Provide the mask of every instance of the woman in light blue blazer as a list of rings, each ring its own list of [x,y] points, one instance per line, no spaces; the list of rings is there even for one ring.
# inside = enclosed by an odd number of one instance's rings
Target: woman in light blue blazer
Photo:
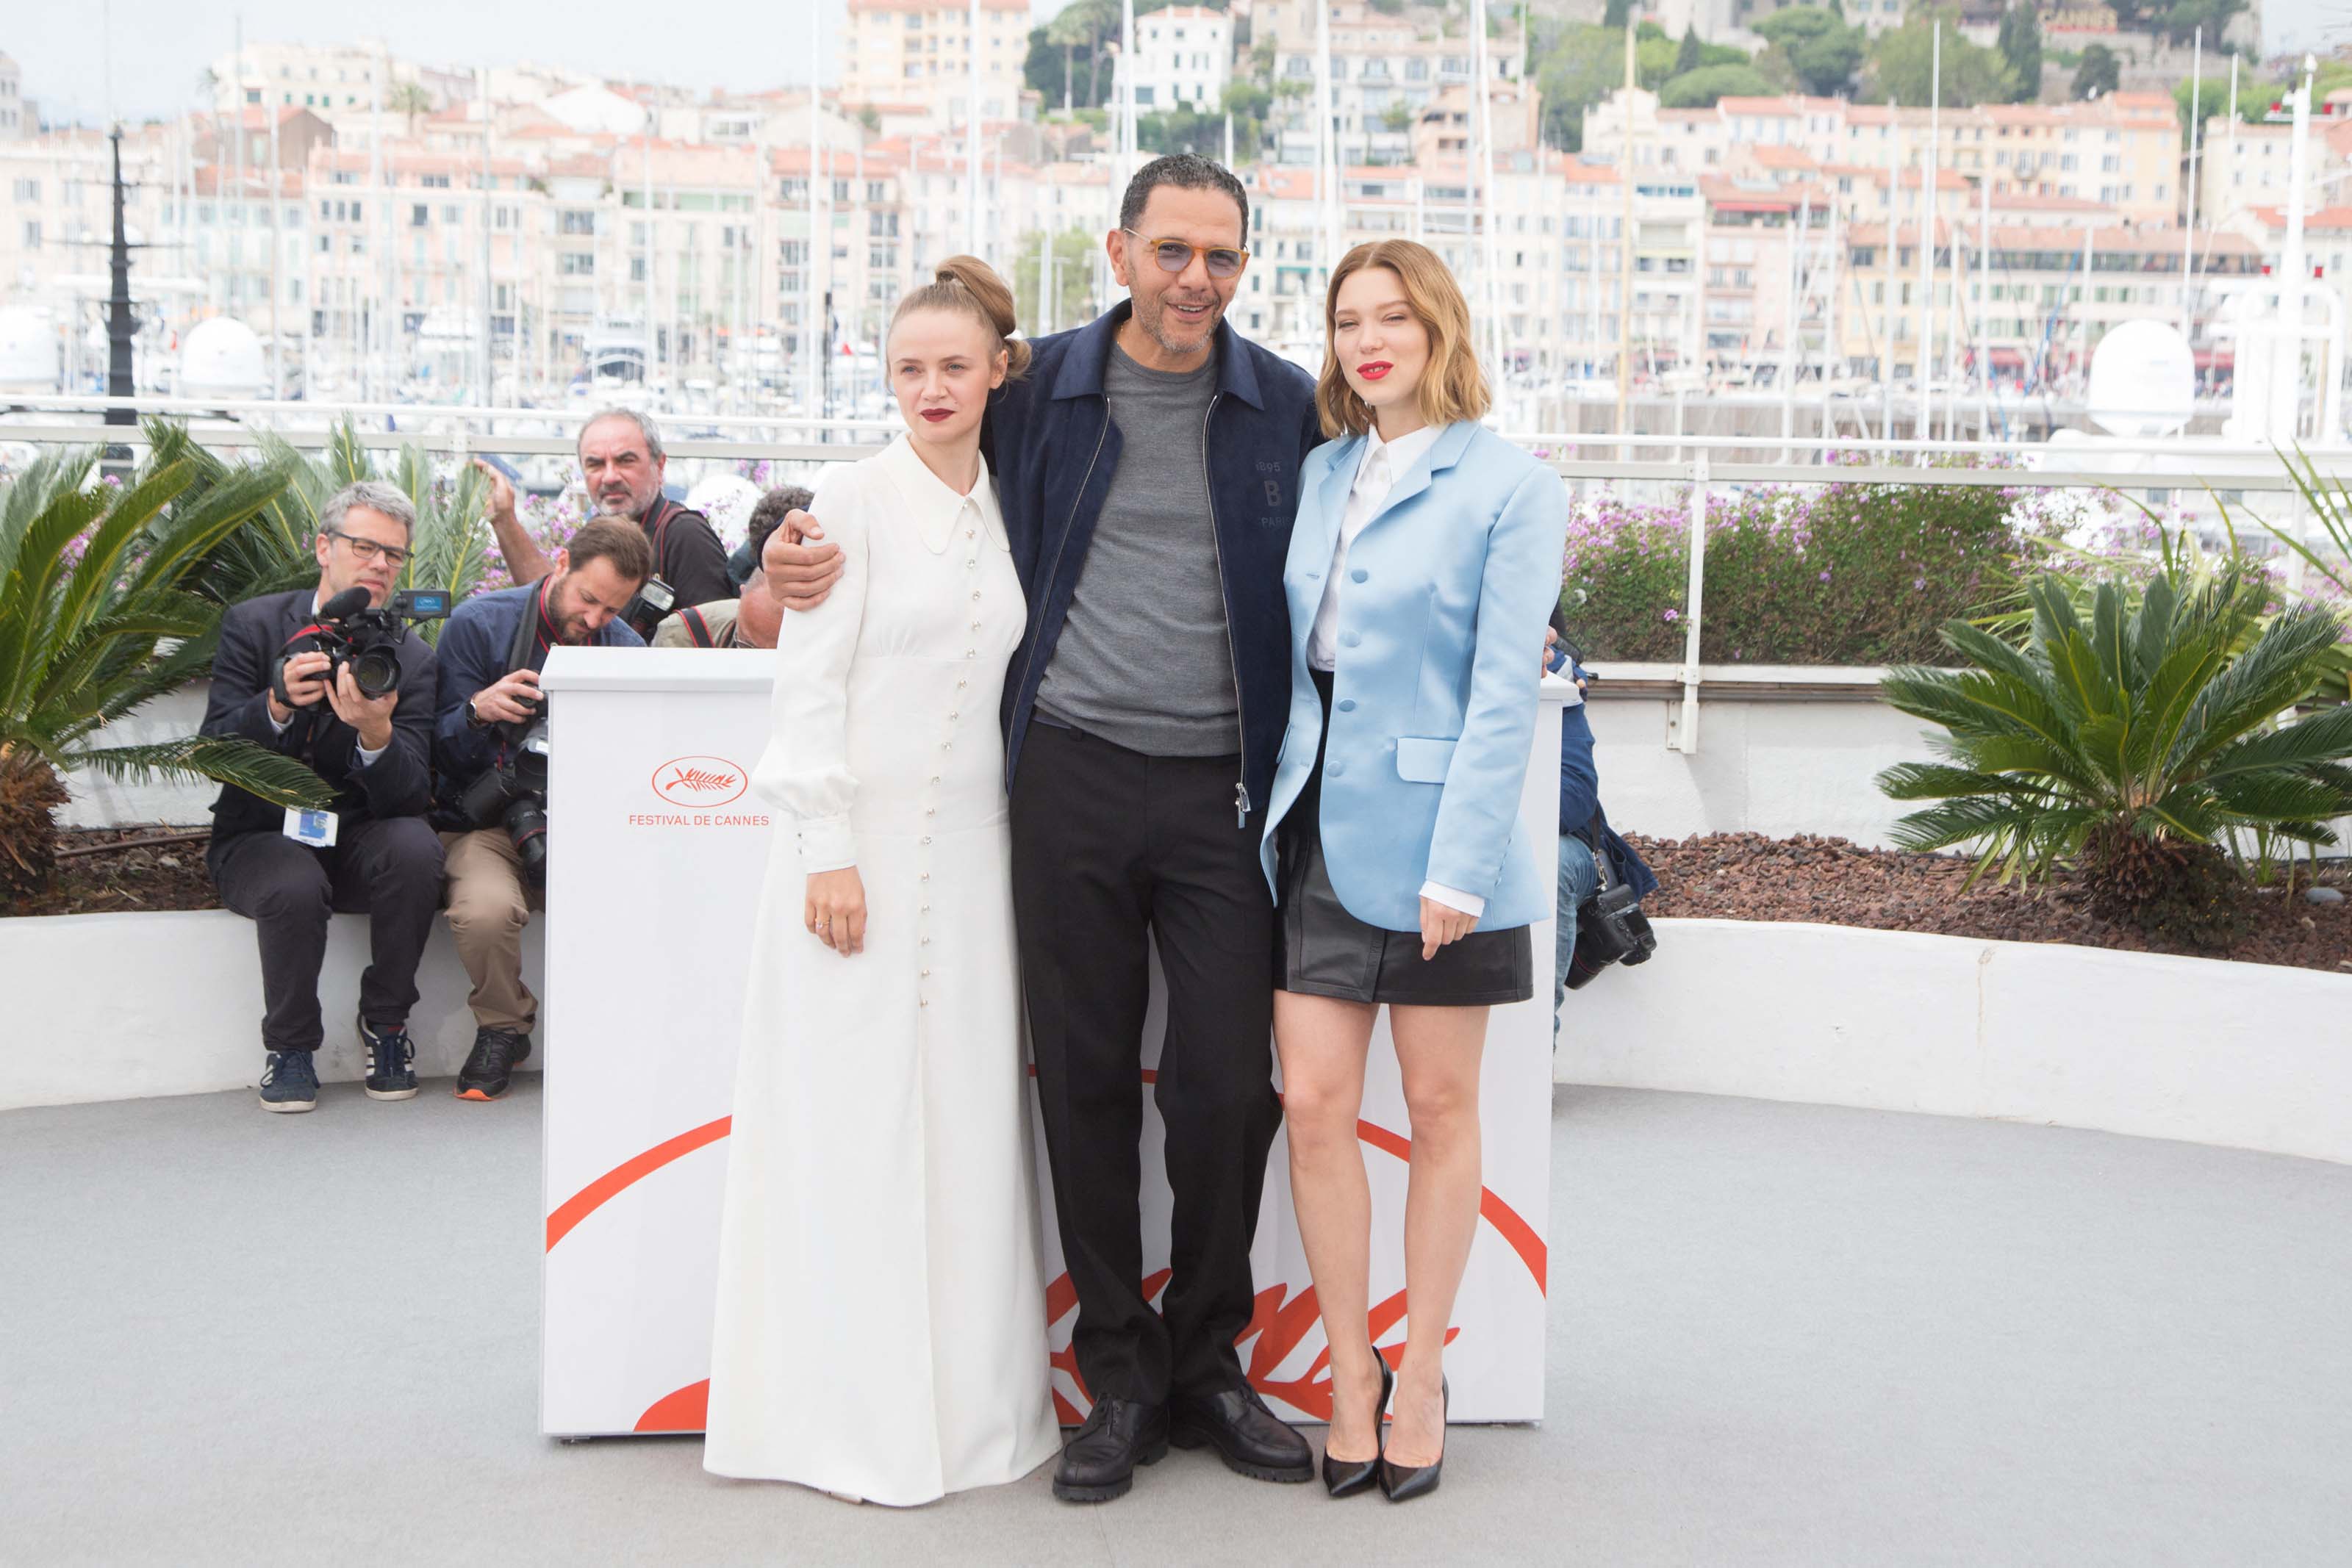
[[[1283,1074],[1293,1198],[1329,1343],[1334,1406],[1322,1469],[1334,1497],[1379,1488],[1394,1501],[1435,1490],[1444,1442],[1444,1338],[1478,1220],[1481,1178],[1478,1085],[1488,1008],[1533,995],[1530,924],[1549,915],[1551,892],[1515,830],[1536,719],[1544,629],[1560,583],[1569,502],[1558,475],[1477,423],[1488,402],[1461,289],[1436,255],[1411,241],[1384,241],[1351,249],[1331,277],[1318,406],[1328,442],[1307,458],[1285,575],[1293,631],[1293,700],[1260,855],[1277,900],[1283,948],[1274,1020]],[[1367,1337],[1370,1190],[1357,1134],[1369,1040],[1380,1006],[1388,1004],[1412,1134],[1404,1243],[1409,1341],[1393,1372]]]

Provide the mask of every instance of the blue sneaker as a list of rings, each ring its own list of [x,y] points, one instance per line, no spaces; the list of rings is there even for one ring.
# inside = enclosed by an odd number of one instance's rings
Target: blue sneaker
[[[418,1082],[413,1068],[414,1046],[403,1025],[371,1026],[362,1014],[358,1020],[358,1033],[369,1058],[363,1086],[368,1097],[384,1102],[414,1098],[418,1093]]]
[[[319,1085],[310,1051],[267,1052],[266,1065],[257,1091],[263,1109],[276,1113],[306,1113],[314,1109]]]

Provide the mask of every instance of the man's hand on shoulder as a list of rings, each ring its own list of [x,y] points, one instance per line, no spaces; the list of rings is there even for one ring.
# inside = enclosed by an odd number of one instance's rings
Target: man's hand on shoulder
[[[764,544],[761,559],[768,591],[784,611],[811,611],[824,603],[845,569],[839,546],[824,541],[824,531],[815,518],[803,509],[791,510]]]

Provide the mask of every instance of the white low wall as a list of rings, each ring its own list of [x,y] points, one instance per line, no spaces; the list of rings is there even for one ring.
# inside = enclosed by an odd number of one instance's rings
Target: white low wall
[[[1554,1070],[1558,1082],[1691,1092],[2075,1126],[2352,1163],[2352,976],[2262,965],[1811,925],[1664,919],[1649,965],[1605,975],[1568,998]]]
[[[65,778],[70,799],[56,814],[61,826],[79,828],[154,823],[208,826],[210,807],[220,787],[204,779],[125,783],[86,770],[76,770]],[[153,743],[195,733],[203,721],[210,684],[205,680],[152,701],[91,737],[92,747]]]
[[[0,1108],[225,1091],[253,1084],[262,1069],[260,980],[255,926],[240,915],[215,911],[0,919]],[[475,1026],[464,1002],[469,987],[445,926],[436,926],[418,975],[420,1000],[410,1019],[420,1075],[453,1077],[470,1049]],[[369,954],[365,915],[335,915],[320,986],[326,1037],[315,1062],[324,1082],[356,1082],[364,1069],[354,1030],[358,981]],[[535,919],[524,936],[524,969],[535,990],[543,994],[543,923]]]
[[[1599,684],[1588,706],[1604,807],[1617,830],[1664,838],[1748,831],[1777,837],[1805,833],[1843,837],[1867,847],[1888,847],[1891,824],[1909,808],[1881,794],[1872,781],[1879,771],[1897,762],[1928,759],[1925,724],[1875,701],[1846,699],[1821,701],[1752,700],[1707,685],[1701,688],[1698,751],[1687,755],[1666,745],[1668,717],[1680,701],[1661,696],[1607,696]]]

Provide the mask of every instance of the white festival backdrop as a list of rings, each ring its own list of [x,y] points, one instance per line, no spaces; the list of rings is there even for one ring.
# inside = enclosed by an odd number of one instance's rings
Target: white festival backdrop
[[[769,809],[747,786],[768,734],[773,654],[750,652],[561,649],[551,658],[543,683],[552,700],[545,1064],[542,1431],[554,1437],[699,1431],[706,1408],[718,1230],[734,1071],[742,1033],[741,987],[771,833]],[[1535,928],[1537,998],[1494,1013],[1481,1086],[1485,1137],[1483,1217],[1450,1328],[1447,1364],[1456,1422],[1533,1421],[1543,1416],[1549,1141],[1551,925]],[[1238,1347],[1252,1379],[1286,1418],[1328,1419],[1328,1355],[1291,1213],[1284,1142],[1271,1155],[1253,1260],[1256,1312]],[[1375,1042],[1360,1132],[1375,1201],[1371,1333],[1393,1361],[1407,1332],[1400,1230],[1411,1146],[1396,1066],[1384,1024]],[[1065,1422],[1081,1419],[1087,1401],[1068,1350],[1076,1302],[1059,1258],[1042,1139],[1036,1146],[1055,1392]],[[1146,1100],[1142,1207],[1148,1291],[1156,1301],[1165,1282],[1169,1197],[1160,1166],[1160,1123],[1148,1103],[1162,1022],[1156,993],[1138,1063]],[[1554,865],[1560,684],[1549,680],[1520,813],[1545,868]],[[810,1279],[811,1291],[856,1291],[856,1280]]]

